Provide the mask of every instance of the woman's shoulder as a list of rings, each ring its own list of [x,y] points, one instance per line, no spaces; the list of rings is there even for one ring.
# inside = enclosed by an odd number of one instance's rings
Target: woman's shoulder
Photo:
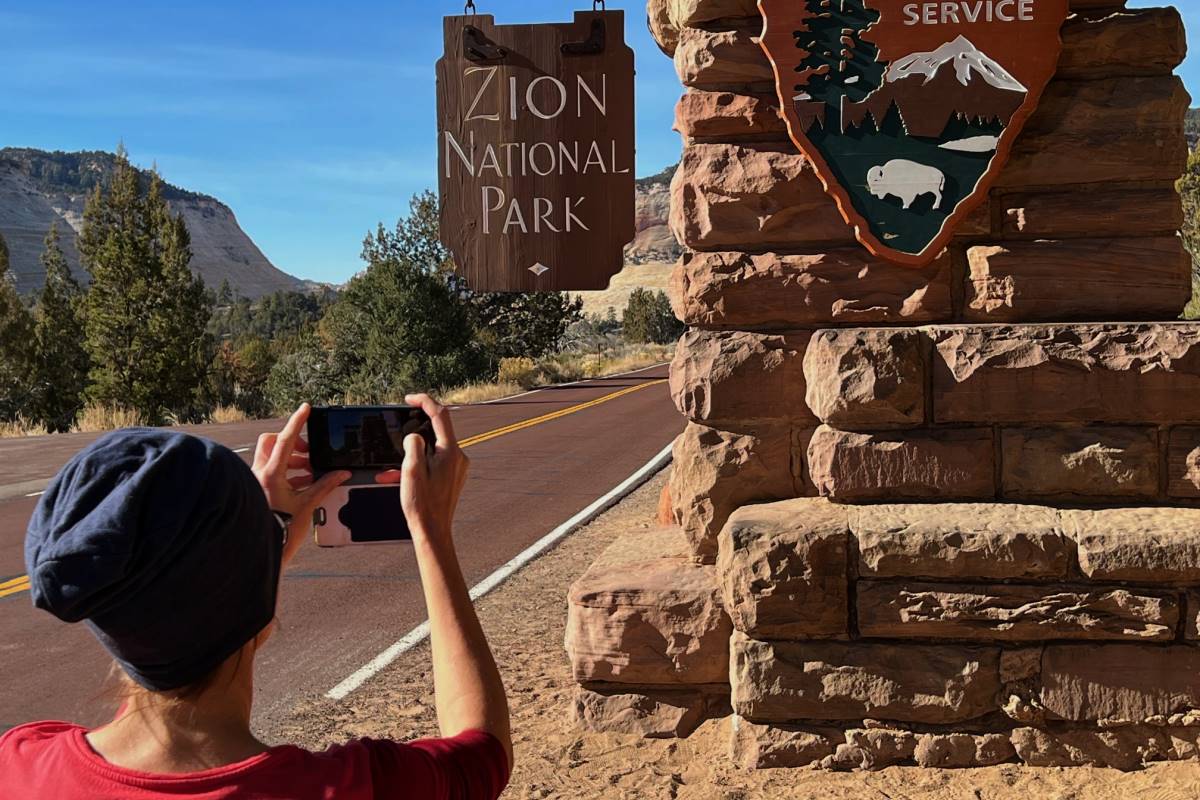
[[[55,742],[74,731],[83,730],[81,726],[73,723],[58,721],[37,721],[16,726],[0,734],[0,753],[6,748],[17,747],[37,746]]]

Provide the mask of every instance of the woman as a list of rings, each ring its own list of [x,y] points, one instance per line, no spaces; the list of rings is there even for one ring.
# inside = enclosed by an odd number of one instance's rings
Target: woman
[[[406,436],[403,469],[380,474],[379,482],[399,483],[429,612],[438,721],[444,738],[406,744],[365,738],[315,754],[292,746],[267,747],[250,731],[254,656],[270,635],[280,571],[308,537],[313,510],[349,473],[328,474],[314,483],[301,433],[310,409],[302,405],[279,433],[260,437],[251,470],[228,449],[208,441],[163,430],[135,429],[108,434],[77,455],[52,481],[31,520],[25,544],[34,603],[68,622],[86,621],[127,677],[127,696],[113,722],[93,730],[61,722],[23,724],[0,737],[0,796],[68,800],[80,798],[253,798],[257,800],[307,798],[495,798],[504,788],[513,762],[507,704],[500,677],[473,609],[453,548],[450,525],[469,464],[457,444],[449,414],[424,394],[406,398],[429,413],[438,442],[430,455],[420,435]]]

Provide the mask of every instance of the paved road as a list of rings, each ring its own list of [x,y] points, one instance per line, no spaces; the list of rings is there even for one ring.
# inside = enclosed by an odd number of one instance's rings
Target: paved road
[[[683,422],[671,403],[664,380],[668,368],[661,366],[627,375],[542,390],[495,403],[465,407],[454,411],[459,439],[481,438],[467,450],[472,460],[471,477],[458,508],[456,539],[468,583],[472,585],[621,482],[655,455],[681,431]],[[411,549],[400,545],[335,549],[303,548],[284,578],[278,628],[260,657],[257,673],[256,727],[269,737],[273,722],[303,697],[322,695],[426,618]],[[112,714],[111,699],[103,696],[110,660],[82,625],[66,625],[31,607],[28,592],[12,581],[23,577],[22,537],[38,493],[55,471],[95,434],[0,441],[0,656],[4,662],[3,690],[0,694],[0,730],[34,719],[65,719],[94,725]],[[251,455],[250,448],[261,431],[278,429],[279,421],[205,426],[191,430]],[[548,415],[552,417],[493,436],[480,436]]]

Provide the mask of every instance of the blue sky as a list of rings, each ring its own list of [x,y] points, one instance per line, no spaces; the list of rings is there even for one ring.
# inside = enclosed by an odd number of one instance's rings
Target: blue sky
[[[161,0],[58,1],[52,0],[6,0],[0,14],[0,145],[69,150],[112,149],[122,140],[137,164],[157,163],[167,181],[216,196],[232,207],[242,226],[278,267],[303,277],[340,283],[362,267],[358,257],[362,237],[380,221],[390,225],[405,211],[411,194],[436,184],[436,135],[433,66],[441,51],[441,15],[459,12],[460,2],[291,0],[168,2]],[[680,140],[671,130],[674,102],[680,91],[670,60],[660,53],[647,32],[642,0],[610,0],[608,8],[626,10],[626,35],[637,58],[638,174],[650,174],[677,160]],[[480,12],[494,14],[500,23],[569,19],[570,9],[591,6],[584,0],[571,4],[546,0],[477,0]],[[1183,69],[1190,89],[1200,99],[1200,56],[1196,54]],[[1179,2],[1192,31],[1200,29],[1200,1]],[[1162,5],[1151,0],[1131,0],[1130,6]]]

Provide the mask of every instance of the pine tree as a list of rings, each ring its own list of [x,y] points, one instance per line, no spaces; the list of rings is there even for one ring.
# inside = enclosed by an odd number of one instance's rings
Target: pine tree
[[[884,65],[878,62],[879,51],[876,45],[863,39],[862,35],[868,27],[880,18],[879,12],[869,7],[866,0],[804,0],[810,16],[794,34],[796,46],[804,53],[796,69],[801,82],[796,85],[797,96],[796,107],[806,132],[814,119],[825,125],[827,129],[840,131],[843,96],[849,102],[859,102],[882,84]]]
[[[9,422],[33,416],[33,399],[31,383],[35,355],[33,321],[9,276],[9,252],[5,240],[0,235],[0,422]]]
[[[80,253],[93,278],[86,304],[87,349],[91,358],[89,397],[100,404],[133,409],[150,422],[201,420],[209,410],[205,374],[211,361],[212,342],[205,329],[212,310],[202,282],[187,269],[191,257],[189,236],[182,217],[170,214],[157,174],[153,174],[144,193],[139,175],[121,148],[107,191],[98,185],[85,207],[83,232],[79,241]]]
[[[57,223],[53,223],[45,239],[45,250],[40,258],[47,277],[35,311],[35,334],[37,349],[35,384],[37,400],[37,419],[51,432],[66,432],[72,428],[84,403],[89,360],[84,344],[83,324],[80,317],[84,295],[71,273],[61,248]]]
[[[644,288],[636,288],[631,295],[623,317],[623,334],[626,341],[637,343],[648,343],[665,344],[675,340],[682,334],[684,326],[675,316],[668,297],[664,292],[660,291],[656,294]]]
[[[1184,214],[1184,224],[1181,232],[1185,243],[1193,257],[1193,298],[1185,310],[1184,317],[1188,319],[1200,319],[1200,265],[1200,236],[1200,147],[1191,151],[1185,173],[1177,182],[1176,188],[1181,196]]]

